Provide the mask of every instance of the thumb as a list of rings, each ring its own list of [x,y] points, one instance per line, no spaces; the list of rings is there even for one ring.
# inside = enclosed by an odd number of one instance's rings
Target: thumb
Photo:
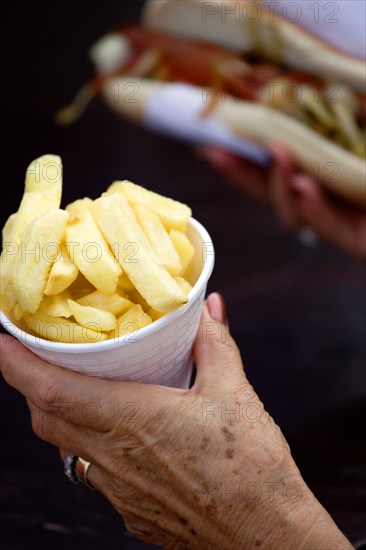
[[[217,293],[213,293],[207,299],[204,306],[200,324],[194,348],[194,358],[197,372],[194,387],[196,390],[205,392],[211,388],[214,390],[219,387],[221,391],[224,387],[231,388],[240,384],[247,383],[243,370],[243,366],[239,351],[229,331],[226,315],[226,307],[222,296]]]

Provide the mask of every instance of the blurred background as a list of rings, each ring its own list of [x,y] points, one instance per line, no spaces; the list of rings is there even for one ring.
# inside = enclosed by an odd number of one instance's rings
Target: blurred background
[[[256,205],[203,161],[192,146],[151,133],[117,117],[99,99],[93,102],[84,116],[73,126],[61,128],[52,123],[55,111],[69,101],[81,85],[93,76],[93,68],[87,57],[87,49],[109,29],[119,24],[138,20],[141,1],[52,0],[15,1],[5,0],[1,4],[4,42],[2,59],[2,178],[1,226],[18,205],[22,195],[25,170],[31,160],[45,153],[61,154],[64,166],[63,205],[82,196],[96,197],[115,179],[127,179],[187,203],[212,236],[216,250],[216,265],[208,289],[220,291],[226,298],[231,329],[241,349],[248,377],[268,410],[283,430],[305,480],[345,534],[359,549],[366,540],[366,478],[364,432],[365,404],[365,264],[321,243],[309,249],[295,235],[281,228],[270,211]],[[142,549],[150,547],[127,534],[118,515],[102,497],[82,487],[74,487],[65,477],[57,449],[37,439],[32,432],[27,408],[23,398],[0,380],[0,545],[3,550],[23,549],[36,544],[38,549],[110,548]],[[265,170],[248,165],[248,177],[265,178]]]

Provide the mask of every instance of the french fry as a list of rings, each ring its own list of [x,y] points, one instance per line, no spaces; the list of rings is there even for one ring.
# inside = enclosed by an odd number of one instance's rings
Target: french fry
[[[134,208],[138,221],[145,232],[153,248],[170,274],[174,277],[181,273],[182,267],[179,256],[165,228],[157,214],[145,207],[137,204]]]
[[[72,297],[75,301],[95,291],[95,287],[85,278],[83,274],[79,272],[77,277],[75,281],[67,288],[70,292]]]
[[[68,248],[71,259],[74,261],[80,271],[90,282],[93,286],[101,292],[108,295],[115,293],[118,279],[122,272],[120,265],[118,264],[104,239],[103,235],[96,224],[90,211],[84,210],[67,224],[65,231],[65,243]]]
[[[63,292],[66,289],[75,281],[78,275],[79,271],[75,263],[72,262],[65,245],[61,245],[61,254],[52,266],[46,285],[44,292],[46,296],[56,295]]]
[[[182,290],[186,295],[192,290],[192,286],[187,280],[182,277],[176,277],[175,279],[177,283]]]
[[[15,222],[17,214],[18,213],[14,213],[9,216],[2,230],[2,239],[3,243],[8,242],[10,242],[10,238]]]
[[[12,240],[12,234],[16,221],[17,212],[11,215],[10,215],[5,224],[2,230],[2,236],[3,250],[0,259],[1,263],[0,282],[0,292],[1,308],[5,311],[10,311],[16,302],[16,299],[13,286],[12,275],[13,268],[15,257],[19,249],[19,243]]]
[[[83,199],[79,199],[73,202],[68,204],[65,208],[65,210],[69,213],[70,217],[70,221],[71,220],[76,217],[82,212],[85,210],[87,210],[91,207],[93,200],[88,197],[84,197]]]
[[[136,219],[132,209],[123,195],[118,192],[108,195],[104,195],[93,203],[93,213],[98,224],[108,242],[112,247],[118,244],[119,251],[118,256],[120,263],[137,290],[154,309],[165,312],[175,309],[188,300],[173,278],[166,269],[158,265],[154,260],[148,248],[143,244],[140,236],[143,232]],[[132,257],[128,245],[134,245],[134,252]]]
[[[134,288],[133,284],[131,282],[126,274],[127,273],[122,273],[119,278],[117,284],[118,289],[123,291],[126,292],[133,290]]]
[[[159,319],[165,315],[165,313],[161,312],[159,312],[156,310],[150,307],[147,312],[147,313],[153,321],[155,321]]]
[[[187,277],[190,275],[190,271],[192,266],[193,259],[195,251],[187,236],[182,231],[171,230],[169,235],[178,254],[179,255],[182,267],[181,271],[179,275]]]
[[[25,310],[17,303],[14,307],[13,310],[13,316],[15,321],[19,321],[26,315],[28,315],[28,312]]]
[[[104,310],[111,312],[114,316],[119,316],[126,312],[134,304],[126,298],[122,297],[116,293],[112,295],[108,296],[103,294],[98,291],[93,292],[83,297],[76,300],[77,303],[82,306],[88,306]]]
[[[145,232],[139,224],[135,225],[136,216],[133,210],[130,206],[122,190],[118,184],[123,182],[115,182],[116,186],[116,191],[110,191],[113,187],[113,183],[104,194],[103,192],[102,197],[117,193],[121,193],[123,203],[126,208],[126,212],[129,212],[129,219],[133,220],[136,240],[124,244],[124,245],[130,254],[126,254],[126,262],[134,262],[134,255],[136,251],[136,242],[143,246],[148,250],[155,261],[158,265],[164,266],[162,259],[157,254]],[[111,246],[115,257],[119,260],[119,250],[120,244],[115,240]],[[128,292],[127,288],[129,280],[127,276],[126,288],[123,287],[126,278],[124,277],[125,273],[122,273],[119,282],[122,288]],[[94,211],[96,201],[95,200],[91,211]],[[132,289],[135,287],[132,283]]]
[[[50,210],[58,209],[61,201],[62,185],[62,165],[60,157],[53,155],[44,155],[31,162],[26,171],[24,194],[15,217],[10,220],[5,232],[6,234],[3,239],[3,250],[1,256],[1,274],[0,278],[1,296],[1,306],[4,311],[10,311],[16,302],[16,297],[13,284],[13,274],[15,259],[19,252],[24,231],[27,225]]]
[[[128,293],[128,296],[132,303],[136,304],[140,304],[145,312],[149,309],[149,305],[143,296],[135,289],[134,289]]]
[[[151,324],[152,320],[149,315],[144,312],[140,304],[136,304],[130,308],[127,312],[117,319],[117,325],[115,329],[110,332],[109,337],[115,339],[124,335],[126,335],[141,329]]]
[[[115,328],[117,323],[116,316],[109,312],[98,308],[87,306],[83,306],[72,300],[67,300],[72,314],[77,322],[81,325],[95,331],[109,331]]]
[[[49,211],[60,207],[62,190],[62,165],[60,157],[53,155],[45,155],[34,160],[28,167],[26,173],[24,193],[10,233],[9,238],[16,243],[20,243],[25,227],[35,219]]]
[[[177,283],[185,294],[188,295],[188,294],[192,288],[192,287],[188,281],[181,277],[176,277],[175,279]],[[151,317],[152,321],[155,321],[159,319],[165,315],[165,313],[160,312],[151,307],[150,307],[146,309],[147,314]],[[130,293],[130,297],[135,301],[134,298],[134,294]]]
[[[187,223],[192,214],[191,209],[186,205],[170,198],[165,197],[154,192],[146,189],[127,180],[114,182],[107,190],[107,193],[122,192],[124,193],[129,203],[134,206],[138,204],[144,206],[157,214],[167,230],[174,229],[182,231],[186,230]]]
[[[69,318],[72,314],[69,306],[67,300],[71,298],[71,293],[67,290],[66,290],[54,296],[45,296],[42,301],[38,311],[50,316],[55,317],[62,317]]]
[[[14,288],[16,296],[22,308],[31,313],[35,313],[40,305],[51,267],[60,252],[60,245],[69,215],[63,210],[53,210],[42,215],[27,226],[23,236],[23,240],[21,250],[16,259],[13,276],[14,280]]]
[[[41,312],[37,312],[34,314],[28,314],[22,320],[30,331],[38,335],[43,339],[66,343],[93,343],[103,341],[107,339],[107,334],[99,331],[91,330],[76,323],[70,320],[59,317],[54,317],[46,315]]]

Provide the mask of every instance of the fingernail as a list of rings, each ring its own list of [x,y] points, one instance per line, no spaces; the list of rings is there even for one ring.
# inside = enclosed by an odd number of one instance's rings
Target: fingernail
[[[226,306],[223,298],[221,294],[217,293],[213,293],[208,296],[207,301],[207,306],[211,317],[218,322],[223,324],[227,324],[227,317]]]
[[[293,164],[292,158],[291,157],[287,150],[280,144],[275,142],[274,144],[273,142],[268,146],[268,150],[272,159],[272,161],[280,166],[285,166],[288,164]]]
[[[300,198],[303,196],[304,192],[304,186],[302,176],[301,174],[295,174],[294,176],[289,179],[289,183],[292,193],[295,197]]]
[[[214,165],[217,169],[218,168],[226,167],[229,158],[230,158],[228,153],[222,149],[216,147],[210,146],[212,147],[203,147],[198,150],[199,157]]]

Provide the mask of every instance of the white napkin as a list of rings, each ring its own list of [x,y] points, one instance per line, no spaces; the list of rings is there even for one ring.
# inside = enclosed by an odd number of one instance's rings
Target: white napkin
[[[167,134],[198,144],[214,144],[241,156],[247,157],[261,164],[265,164],[270,157],[262,146],[238,137],[216,117],[212,115],[208,118],[202,119],[201,114],[204,107],[201,89],[188,84],[176,83],[170,83],[158,88],[150,95],[145,106],[144,125],[149,128],[160,133]]]

